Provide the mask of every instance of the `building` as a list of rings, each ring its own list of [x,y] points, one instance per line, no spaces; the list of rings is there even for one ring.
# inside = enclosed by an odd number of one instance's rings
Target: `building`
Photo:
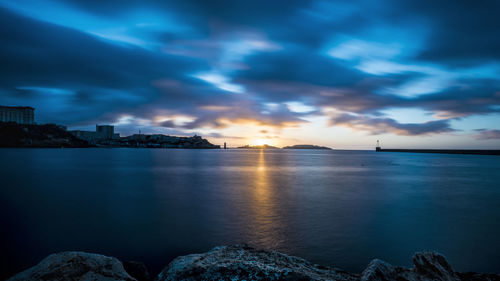
[[[108,140],[117,139],[119,138],[119,134],[115,134],[114,131],[114,126],[110,125],[97,125],[96,123],[96,131],[92,131],[74,130],[68,131],[76,137],[83,140],[87,141],[90,143],[95,143]]]
[[[31,107],[18,107],[4,106],[0,106],[0,122],[14,122],[20,124],[34,124],[34,111],[35,109]]]
[[[110,125],[97,125],[96,123],[96,133],[105,139],[113,139],[114,137],[114,126]]]

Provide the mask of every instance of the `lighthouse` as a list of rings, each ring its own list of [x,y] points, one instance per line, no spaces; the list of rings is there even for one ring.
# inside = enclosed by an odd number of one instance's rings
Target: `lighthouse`
[[[379,140],[377,140],[376,151],[381,151],[380,143]]]

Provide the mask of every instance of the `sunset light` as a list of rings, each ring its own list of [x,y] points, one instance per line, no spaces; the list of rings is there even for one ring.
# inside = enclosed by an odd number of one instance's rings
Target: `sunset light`
[[[272,144],[269,139],[255,139],[251,141],[251,145],[257,146],[266,145],[272,145]]]
[[[0,280],[12,281],[111,280],[143,281],[228,280],[347,280],[351,281],[398,280],[500,280],[500,115],[500,0],[471,1],[437,0],[164,0],[0,0],[0,210],[2,257],[0,261]]]

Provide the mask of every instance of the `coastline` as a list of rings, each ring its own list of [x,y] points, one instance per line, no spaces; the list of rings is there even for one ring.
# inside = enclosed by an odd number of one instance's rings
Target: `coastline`
[[[361,273],[350,273],[335,267],[330,267],[314,264],[302,258],[288,255],[275,251],[259,250],[246,245],[217,246],[208,252],[177,257],[171,262],[155,277],[150,274],[144,264],[140,262],[122,262],[115,258],[102,255],[82,252],[63,252],[50,255],[34,266],[11,277],[7,281],[36,280],[79,280],[136,281],[213,280],[342,280],[346,281],[421,280],[500,280],[500,274],[468,272],[455,272],[444,256],[436,252],[428,251],[415,253],[412,258],[413,266],[410,268],[392,265],[379,259],[373,259]]]
[[[93,138],[86,138],[77,134],[67,131],[65,127],[54,124],[37,125],[35,124],[21,124],[0,122],[0,147],[7,148],[88,148],[92,147],[103,148],[126,147],[133,148],[169,148],[192,149],[221,149],[220,145],[215,145],[200,136],[195,135],[191,137],[183,137],[158,134],[153,135],[135,134],[130,136],[122,137],[115,135],[108,136],[104,134],[98,134]]]

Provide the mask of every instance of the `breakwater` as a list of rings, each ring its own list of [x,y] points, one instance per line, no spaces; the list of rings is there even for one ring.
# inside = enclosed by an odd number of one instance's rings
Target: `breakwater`
[[[379,152],[395,152],[418,153],[427,153],[450,154],[466,154],[487,155],[500,155],[500,150],[475,150],[453,149],[383,149],[377,146],[376,151]]]

